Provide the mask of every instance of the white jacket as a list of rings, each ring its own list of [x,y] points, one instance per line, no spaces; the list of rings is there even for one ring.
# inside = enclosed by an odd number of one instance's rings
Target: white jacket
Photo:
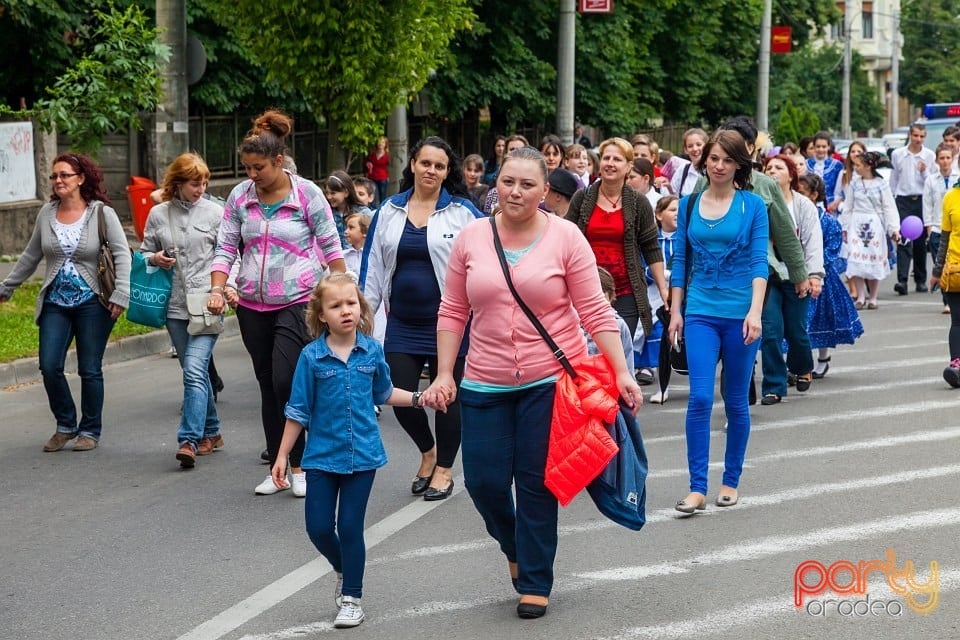
[[[396,194],[383,203],[371,221],[364,246],[359,280],[369,304],[376,310],[383,302],[388,312],[392,281],[397,262],[397,250],[407,219],[409,199],[414,190],[410,189],[404,193]],[[476,219],[484,217],[467,198],[451,195],[443,188],[434,211],[429,218],[427,226],[427,243],[435,276],[442,292],[444,288],[446,271],[452,247],[461,230]]]

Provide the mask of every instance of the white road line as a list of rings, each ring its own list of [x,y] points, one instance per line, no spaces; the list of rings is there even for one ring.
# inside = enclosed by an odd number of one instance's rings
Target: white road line
[[[912,334],[923,332],[944,332],[949,329],[950,320],[948,315],[943,315],[943,325],[914,327],[910,327],[908,331]],[[870,330],[864,333],[859,340],[862,341],[866,338],[871,338],[880,335],[904,335],[904,327],[895,327],[886,329]],[[843,345],[839,351],[847,353],[860,350],[862,346],[859,342],[857,345]],[[878,350],[881,348],[869,348],[869,350]]]
[[[560,579],[553,590],[554,594],[580,591],[585,587],[612,582],[633,581],[656,576],[680,575],[705,566],[715,566],[761,559],[799,550],[870,538],[906,530],[928,529],[960,524],[960,508],[917,512],[845,526],[821,529],[804,534],[785,536],[771,536],[741,542],[691,558],[671,562],[572,574],[572,579]],[[366,624],[378,626],[403,620],[413,620],[426,616],[466,610],[509,601],[501,597],[487,597],[466,601],[433,601],[372,619]],[[642,627],[628,630],[615,638],[642,637],[654,638],[667,637],[683,637],[696,632],[696,625],[692,620],[655,627]],[[763,607],[770,605],[775,614],[793,611],[792,596],[788,594],[778,598],[766,599],[743,606],[745,622],[760,619],[765,612]],[[322,633],[332,629],[328,622],[316,622],[311,624],[259,635],[246,636],[240,640],[286,640],[312,633]],[[947,579],[947,588],[957,588],[957,578],[952,571],[941,573],[941,590],[944,590],[944,573]],[[661,630],[678,635],[654,635],[644,629]],[[705,629],[712,632],[728,629],[732,625],[713,628],[708,624]],[[731,624],[738,616],[724,615],[717,618],[730,618]]]
[[[318,557],[275,581],[247,598],[181,636],[177,640],[217,640],[308,586],[332,570],[324,557]],[[441,505],[443,501],[429,502],[418,499],[365,530],[366,545],[368,550],[374,547]],[[452,495],[456,495],[463,491],[462,475],[456,479],[456,487]]]
[[[791,460],[803,457],[812,457],[828,455],[839,453],[894,447],[908,444],[938,442],[960,437],[960,426],[932,431],[916,432],[907,435],[882,437],[875,439],[856,441],[842,444],[779,452],[760,456],[748,456],[746,460],[746,466],[754,466],[761,463],[784,460]],[[678,468],[652,472],[647,475],[648,480],[653,479],[681,476],[688,474],[688,468]],[[711,469],[718,465],[722,468],[723,463],[719,462],[711,465]]]
[[[738,510],[779,505],[788,502],[818,498],[835,493],[864,490],[937,478],[960,474],[960,464],[913,470],[873,477],[860,478],[853,480],[809,485],[765,495],[747,495],[738,505]],[[460,554],[495,547],[496,543],[490,537],[452,544],[418,548],[367,561],[369,566],[409,560],[417,560],[451,554]],[[558,534],[562,537],[618,527],[607,518],[574,524],[560,526]],[[652,510],[647,512],[647,525],[677,520],[679,514],[672,508]],[[717,509],[711,509],[697,514],[698,518],[725,513]]]
[[[785,593],[780,596],[753,601],[745,604],[714,611],[702,618],[678,621],[664,624],[630,628],[616,635],[593,640],[623,640],[637,638],[648,638],[661,640],[694,637],[698,638],[723,632],[736,628],[761,623],[769,624],[771,618],[792,616],[803,612],[793,605],[791,593]],[[941,570],[939,574],[939,594],[947,593],[960,588],[960,570]],[[868,583],[868,592],[872,596],[879,591],[884,595],[888,592],[895,597],[885,580],[871,579]],[[904,615],[912,615],[908,612]]]
[[[912,415],[927,411],[932,411],[946,409],[955,409],[960,402],[952,398],[948,400],[934,401],[926,401],[842,412],[827,416],[821,415],[800,416],[769,422],[758,420],[759,416],[751,414],[751,434],[768,431],[804,426],[826,424],[835,425],[842,421],[863,421],[877,418],[904,415]],[[685,440],[684,426],[682,422],[676,426],[681,433],[644,439],[644,444],[648,445]],[[641,415],[641,425],[643,419]]]

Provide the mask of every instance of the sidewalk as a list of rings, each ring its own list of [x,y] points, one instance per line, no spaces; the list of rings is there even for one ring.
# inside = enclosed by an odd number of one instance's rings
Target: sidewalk
[[[170,341],[165,328],[146,334],[127,337],[110,341],[106,348],[102,364],[106,365],[152,355],[167,351],[170,347]],[[41,380],[37,356],[0,364],[0,389],[8,387]],[[236,316],[228,316],[225,321],[225,328],[222,337],[239,335]],[[66,358],[65,372],[76,374],[76,355],[72,346]],[[0,281],[7,277],[15,265],[15,262],[0,262]],[[128,229],[128,241],[134,249],[139,248],[140,243],[132,233],[132,229]],[[40,279],[44,275],[45,267],[42,260],[32,278]]]

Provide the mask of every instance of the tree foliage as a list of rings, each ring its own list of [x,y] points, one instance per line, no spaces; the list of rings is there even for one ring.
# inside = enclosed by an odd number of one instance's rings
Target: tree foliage
[[[914,0],[903,4],[901,26],[904,42],[904,58],[900,68],[900,92],[915,104],[935,102],[953,102],[960,99],[960,76],[957,72],[956,60],[960,54],[960,0]]]
[[[267,79],[288,90],[296,90],[317,119],[325,119],[339,134],[339,143],[350,149],[364,152],[383,130],[383,125],[389,113],[405,96],[412,97],[426,84],[430,74],[444,60],[448,45],[456,31],[470,28],[473,15],[465,0],[352,0],[347,3],[328,0],[311,0],[299,2],[269,3],[262,0],[213,0],[212,4],[217,17],[250,52],[266,72]]]
[[[170,53],[156,42],[156,29],[151,26],[143,10],[133,5],[121,10],[110,5],[105,10],[93,9],[93,25],[81,27],[76,35],[77,47],[84,52],[75,63],[60,74],[54,82],[45,89],[47,96],[36,101],[32,108],[15,110],[0,104],[0,114],[21,118],[35,118],[46,130],[56,125],[57,129],[69,136],[75,149],[95,153],[106,134],[125,130],[129,127],[140,128],[140,111],[154,109],[161,98],[161,81],[157,72],[157,60],[165,58]]]
[[[790,54],[774,56],[771,66],[771,76],[776,78],[776,82],[771,82],[770,103],[771,122],[781,122],[783,110],[793,109],[786,122],[796,122],[796,112],[803,113],[805,121],[812,122],[811,116],[815,117],[819,128],[837,130],[841,124],[842,72],[842,52],[838,46],[817,48],[807,46]],[[866,73],[862,67],[862,57],[854,51],[852,62],[850,118],[853,131],[861,131],[882,127],[884,119],[884,109],[877,96],[876,89],[870,85]],[[792,128],[780,132],[779,126],[775,132],[778,143],[790,140],[796,142],[798,138],[791,138]],[[808,135],[814,133],[806,129],[801,134]]]

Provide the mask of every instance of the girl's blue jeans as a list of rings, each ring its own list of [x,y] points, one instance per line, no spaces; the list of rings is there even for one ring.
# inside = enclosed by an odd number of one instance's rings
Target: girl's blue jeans
[[[360,471],[349,474],[337,474],[318,470],[306,469],[307,491],[305,499],[305,519],[308,536],[317,549],[330,563],[335,571],[343,574],[342,595],[361,598],[365,563],[364,518],[375,476],[376,470]]]
[[[684,335],[687,345],[690,391],[686,421],[686,433],[691,492],[707,494],[710,438],[710,421],[712,411],[718,359],[722,360],[725,379],[725,410],[728,424],[723,485],[733,488],[738,487],[750,431],[748,392],[752,372],[760,341],[745,345],[743,334],[743,319],[732,319],[695,315],[685,317]]]
[[[553,582],[553,568],[558,538],[557,523],[558,501],[544,484],[544,477],[556,384],[549,383],[518,391],[488,393],[461,389],[462,452],[465,486],[490,535],[496,540],[509,561],[518,563],[519,574],[517,590],[522,594],[549,596]],[[515,486],[517,502],[515,506],[511,485]]]

